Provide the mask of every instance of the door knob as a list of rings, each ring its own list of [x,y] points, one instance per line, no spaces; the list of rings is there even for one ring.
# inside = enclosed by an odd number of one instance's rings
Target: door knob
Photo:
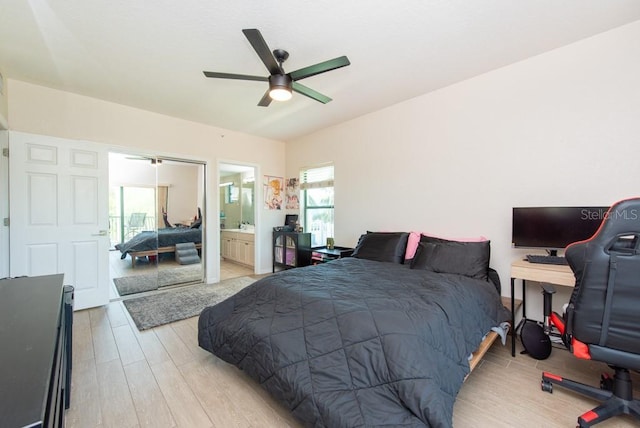
[[[99,233],[95,234],[90,235],[92,236],[107,236],[107,231],[105,230],[100,230]]]

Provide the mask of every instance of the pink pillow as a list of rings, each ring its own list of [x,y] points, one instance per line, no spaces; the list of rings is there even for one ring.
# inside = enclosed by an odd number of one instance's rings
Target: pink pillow
[[[414,258],[419,243],[421,234],[418,232],[410,232],[408,238],[405,256],[406,260]]]
[[[461,242],[481,242],[488,241],[488,238],[481,236],[477,237],[461,238],[452,238],[448,237],[436,236],[431,234],[416,232],[410,232],[407,243],[407,246],[405,255],[405,259],[412,259],[415,255],[420,239],[421,235],[423,235],[446,240]]]

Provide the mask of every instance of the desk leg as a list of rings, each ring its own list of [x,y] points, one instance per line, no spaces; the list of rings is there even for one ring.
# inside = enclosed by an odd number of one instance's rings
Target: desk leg
[[[526,282],[523,278],[522,281],[522,302],[523,316],[522,314],[523,319],[526,319],[526,296],[525,292],[526,286]]]
[[[512,357],[515,357],[515,342],[516,338],[515,323],[515,301],[514,290],[515,280],[512,276],[511,281],[511,326],[512,330],[511,347],[511,353]]]
[[[517,331],[521,324],[525,321],[526,317],[526,293],[525,295],[526,282],[523,278],[522,283],[522,307],[523,313],[522,318],[519,324],[515,327],[515,298],[514,294],[515,284],[515,278],[511,278],[511,311],[512,315],[511,319],[512,331],[512,349],[511,351],[512,357],[515,357],[515,346]]]

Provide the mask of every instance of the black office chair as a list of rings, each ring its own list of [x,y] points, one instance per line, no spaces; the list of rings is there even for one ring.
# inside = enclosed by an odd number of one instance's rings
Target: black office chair
[[[164,206],[161,210],[163,221],[165,228],[174,228],[174,224],[173,226],[168,220],[168,214],[164,208]]]
[[[575,243],[567,247],[565,256],[576,277],[576,283],[566,312],[563,318],[554,313],[552,321],[560,331],[571,352],[578,358],[606,362],[615,372],[613,379],[604,374],[599,388],[569,380],[547,372],[542,373],[542,390],[552,392],[553,383],[601,401],[602,404],[578,417],[579,427],[589,427],[617,415],[629,414],[640,420],[640,400],[633,400],[633,390],[629,370],[640,371],[640,198],[619,201],[611,207],[598,231],[588,240]]]

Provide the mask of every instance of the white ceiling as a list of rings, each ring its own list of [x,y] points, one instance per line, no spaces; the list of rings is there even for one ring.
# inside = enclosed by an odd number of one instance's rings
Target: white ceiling
[[[180,0],[133,1],[129,0],[1,0],[0,5],[0,70],[6,78],[12,78],[254,135],[286,141],[506,65],[640,19],[640,0],[407,0],[400,1],[328,0],[311,2],[296,0]],[[296,93],[289,102],[273,103],[267,108],[256,106],[268,86],[265,82],[210,79],[203,77],[202,70],[268,76],[268,72],[241,31],[245,28],[258,28],[271,49],[284,48],[291,54],[283,68],[290,71],[346,54],[352,65],[304,80],[304,84],[334,99],[326,106]]]

